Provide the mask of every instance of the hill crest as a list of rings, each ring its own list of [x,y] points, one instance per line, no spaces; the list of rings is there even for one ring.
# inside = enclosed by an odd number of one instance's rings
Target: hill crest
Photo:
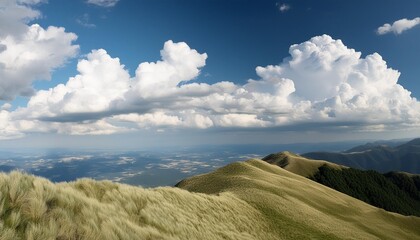
[[[318,170],[322,166],[326,165],[331,168],[336,169],[342,169],[347,167],[332,163],[327,161],[321,160],[317,160],[309,159],[291,152],[287,151],[277,153],[269,155],[261,159],[267,162],[278,166],[296,174],[306,177],[312,177]]]

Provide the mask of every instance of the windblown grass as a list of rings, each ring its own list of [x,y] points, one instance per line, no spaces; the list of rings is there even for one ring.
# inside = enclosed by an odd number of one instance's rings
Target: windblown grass
[[[54,184],[45,179],[23,174],[19,172],[13,172],[8,175],[0,173],[0,239],[109,239],[275,239],[268,230],[268,226],[261,213],[242,200],[229,193],[224,193],[217,196],[202,194],[191,193],[185,190],[170,187],[150,189],[146,189],[104,181],[97,181],[84,179],[71,183],[64,183]]]

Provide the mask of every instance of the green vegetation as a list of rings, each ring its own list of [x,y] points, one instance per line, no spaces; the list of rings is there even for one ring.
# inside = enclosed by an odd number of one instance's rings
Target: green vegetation
[[[316,174],[310,179],[341,192],[354,197],[375,206],[385,209],[385,210],[400,213],[406,215],[413,215],[420,216],[420,194],[419,189],[416,188],[411,178],[402,174],[390,174],[391,180],[384,175],[372,170],[366,171],[351,168],[339,170],[333,169],[327,166],[322,166]]]
[[[411,198],[415,200],[420,201],[420,175],[415,175],[402,172],[391,172],[383,175],[391,181],[396,185],[402,190],[408,194]]]
[[[45,179],[17,172],[6,174],[0,174],[0,239],[203,239],[377,239],[418,239],[420,235],[420,218],[404,216],[382,210],[305,178],[260,160],[251,160],[234,163],[210,173],[193,177],[179,182],[178,188],[166,187],[147,189],[109,182],[82,179],[75,182],[54,184]]]

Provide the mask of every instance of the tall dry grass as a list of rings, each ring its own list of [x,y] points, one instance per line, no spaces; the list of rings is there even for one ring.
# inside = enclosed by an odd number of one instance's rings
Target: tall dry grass
[[[267,230],[267,225],[260,213],[243,201],[228,193],[217,196],[191,193],[185,190],[167,187],[163,188],[147,189],[104,181],[96,181],[88,179],[82,179],[75,182],[54,184],[45,179],[17,172],[13,172],[9,174],[0,174],[0,239],[43,239],[87,239],[91,240],[116,239],[275,239]]]

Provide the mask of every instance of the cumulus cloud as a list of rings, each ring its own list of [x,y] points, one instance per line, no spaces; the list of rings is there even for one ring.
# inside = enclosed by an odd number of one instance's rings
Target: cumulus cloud
[[[386,63],[379,54],[375,53],[362,58],[360,53],[348,48],[339,40],[334,40],[329,36],[323,35],[301,44],[291,46],[290,51],[291,57],[284,60],[282,64],[259,69],[268,75],[289,78],[295,83],[296,90],[293,94],[298,100],[294,105],[295,110],[291,119],[295,119],[294,122],[307,120],[311,121],[340,122],[352,121],[366,124],[395,123],[408,123],[419,124],[419,102],[411,96],[410,92],[397,83],[400,73],[397,71],[387,67]],[[299,115],[295,114],[300,111]]]
[[[34,5],[44,1],[40,0],[19,0],[21,1],[13,0],[2,0],[0,4],[0,38],[5,37],[9,35],[18,36],[25,33],[27,30],[27,22],[35,19],[40,17],[41,13],[30,6]]]
[[[118,126],[118,124],[114,124],[111,119],[88,120],[75,122],[60,122],[42,121],[42,120],[26,118],[21,116],[15,112],[8,111],[3,109],[4,110],[0,110],[0,139],[8,139],[21,138],[27,134],[40,133],[48,133],[74,135],[106,135],[110,134],[130,131],[130,128],[123,126]]]
[[[129,89],[129,74],[120,63],[119,58],[111,58],[104,49],[95,50],[88,54],[86,59],[79,61],[77,68],[79,74],[74,77],[70,78],[66,84],[60,84],[53,88],[39,91],[29,100],[27,109],[21,111],[23,114],[32,118],[41,118],[46,119],[63,118],[68,115],[70,121],[77,121],[86,120],[86,118],[90,118],[96,114],[109,110],[111,102],[120,98],[123,98],[123,94]],[[80,120],[76,117],[70,118],[72,116],[79,116]]]
[[[32,87],[33,80],[49,80],[53,70],[61,66],[70,58],[74,57],[78,53],[79,46],[72,43],[78,38],[74,33],[65,32],[65,28],[51,26],[45,29],[37,24],[28,25],[28,22],[39,17],[40,13],[32,8],[32,6],[43,1],[40,0],[5,0],[0,3],[0,87],[0,100],[10,100],[14,98],[18,95],[27,96],[31,95],[34,91]]]
[[[136,114],[134,113],[119,115],[113,118],[120,121],[131,122],[135,123],[141,128],[166,127],[191,127],[204,129],[213,126],[213,122],[209,117],[198,114],[191,110],[189,111],[182,111],[178,113],[173,115],[160,111],[152,113],[140,114]]]
[[[398,35],[405,31],[410,29],[420,24],[420,17],[416,17],[418,18],[411,19],[411,20],[406,18],[398,20],[391,24],[387,23],[377,29],[377,34],[382,35],[393,32],[396,35]]]
[[[278,3],[276,4],[280,12],[285,12],[289,10],[290,10],[291,6],[289,4],[283,3],[282,4]]]
[[[24,136],[21,129],[18,128],[13,122],[10,115],[10,112],[4,109],[0,110],[0,140],[9,139],[19,138]]]
[[[172,94],[179,89],[178,86],[183,83],[187,82],[197,77],[200,72],[200,68],[204,66],[207,58],[207,54],[200,54],[195,50],[191,49],[185,42],[175,43],[171,41],[167,41],[164,45],[163,49],[161,52],[162,60],[155,63],[144,62],[139,65],[136,71],[136,75],[132,89],[127,93],[128,97],[139,98],[136,96],[141,96],[141,98],[161,98]],[[188,89],[191,94],[193,92],[197,89]],[[198,86],[192,88],[200,88]]]
[[[96,5],[102,7],[113,7],[120,1],[118,0],[87,0],[87,3],[90,4]]]
[[[60,84],[51,89],[38,91],[30,100],[27,107],[8,112],[7,107],[3,111],[3,118],[15,124],[8,126],[9,137],[20,131],[24,133],[34,131],[33,125],[37,126],[37,131],[57,132],[67,134],[107,134],[138,129],[189,128],[272,128],[305,125],[353,129],[360,131],[384,131],[397,127],[420,127],[420,103],[412,97],[410,92],[398,84],[399,72],[390,68],[377,52],[362,58],[361,53],[349,48],[340,40],[336,40],[327,35],[321,35],[302,43],[292,45],[289,50],[290,55],[279,64],[255,68],[259,79],[249,79],[247,83],[240,85],[230,82],[219,82],[214,84],[200,83],[197,78],[207,59],[207,54],[198,52],[182,42],[178,44],[168,40],[162,48],[160,61],[140,63],[134,76],[130,75],[118,58],[113,58],[104,50],[94,50],[78,63],[77,69],[79,73],[65,84]]]

